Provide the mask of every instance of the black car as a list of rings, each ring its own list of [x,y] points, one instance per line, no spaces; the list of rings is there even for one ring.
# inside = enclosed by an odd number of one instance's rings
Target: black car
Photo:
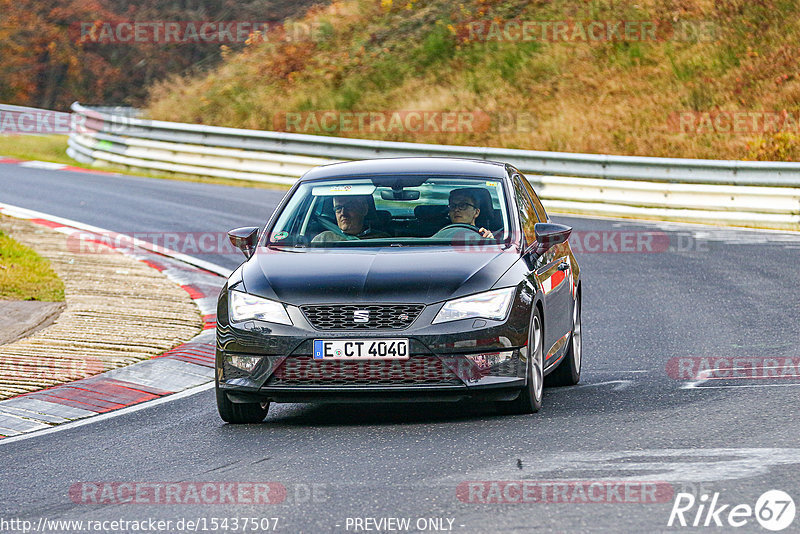
[[[288,192],[259,236],[257,226],[229,231],[230,240],[249,258],[231,274],[218,299],[216,355],[216,398],[221,419],[233,423],[262,422],[271,402],[433,401],[478,398],[494,402],[502,413],[532,413],[541,408],[544,379],[555,385],[577,384],[581,369],[581,283],[579,267],[567,241],[572,228],[550,222],[534,190],[522,174],[510,164],[483,161],[440,158],[401,158],[349,162],[318,167],[306,173]]]

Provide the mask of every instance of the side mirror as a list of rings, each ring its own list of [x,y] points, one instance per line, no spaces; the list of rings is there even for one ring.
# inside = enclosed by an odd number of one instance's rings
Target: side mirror
[[[572,227],[554,223],[538,223],[534,225],[534,230],[537,242],[535,252],[538,254],[542,254],[554,246],[565,242],[568,240],[572,230]]]
[[[229,231],[228,235],[230,242],[244,253],[245,257],[249,259],[254,253],[256,246],[259,227],[241,227]]]

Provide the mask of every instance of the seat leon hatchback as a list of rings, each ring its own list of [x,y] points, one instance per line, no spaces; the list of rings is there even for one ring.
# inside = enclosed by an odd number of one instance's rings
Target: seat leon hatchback
[[[216,341],[216,398],[221,419],[233,423],[262,422],[272,402],[318,402],[455,401],[474,398],[494,403],[502,413],[532,413],[541,409],[544,380],[559,385],[577,384],[581,369],[581,282],[579,266],[569,246],[570,227],[551,222],[532,186],[514,166],[495,162],[441,158],[398,158],[339,163],[311,169],[293,185],[265,226],[231,229],[229,238],[248,258],[228,279],[218,298]]]

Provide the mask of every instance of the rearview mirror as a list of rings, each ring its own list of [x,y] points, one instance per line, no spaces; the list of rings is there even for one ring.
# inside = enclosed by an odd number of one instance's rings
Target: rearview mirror
[[[229,231],[228,234],[230,242],[237,248],[241,250],[248,259],[252,256],[256,246],[259,227],[241,227]]]
[[[534,227],[536,242],[536,254],[542,254],[554,246],[563,243],[567,241],[572,231],[572,227],[554,223],[537,223]]]
[[[389,191],[383,190],[385,191],[381,191],[381,198],[384,200],[405,201],[409,201],[418,200],[420,197],[420,191],[414,190],[395,190]]]

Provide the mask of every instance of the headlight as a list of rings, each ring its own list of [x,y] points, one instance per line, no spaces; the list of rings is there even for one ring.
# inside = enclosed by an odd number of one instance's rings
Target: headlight
[[[469,318],[482,318],[500,320],[505,318],[514,296],[515,287],[494,290],[449,301],[441,309],[431,324],[434,324]]]
[[[246,320],[253,319],[282,324],[291,325],[293,324],[290,319],[284,305],[278,302],[258,297],[238,291],[230,291],[229,296],[229,304],[230,316],[232,320],[238,322]]]

